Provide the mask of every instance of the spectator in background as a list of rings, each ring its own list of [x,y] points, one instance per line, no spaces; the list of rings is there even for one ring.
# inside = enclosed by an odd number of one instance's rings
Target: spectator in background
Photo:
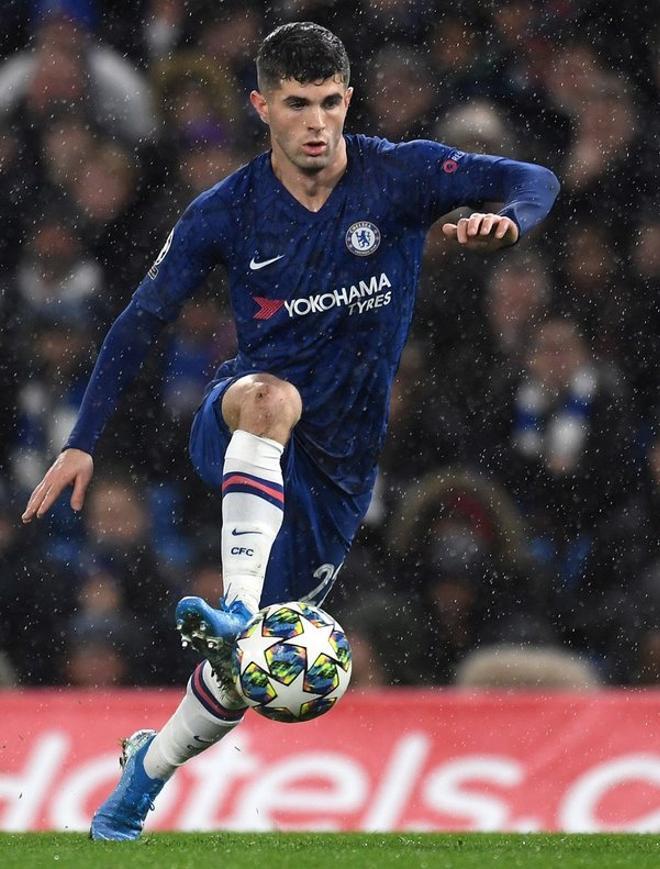
[[[503,430],[499,446],[502,458],[498,471],[507,477],[515,496],[535,529],[540,532],[545,526],[566,532],[592,523],[600,512],[602,502],[622,491],[613,476],[621,465],[620,455],[626,441],[620,434],[626,422],[619,385],[609,380],[604,369],[596,363],[588,345],[572,321],[551,317],[537,328],[525,359],[525,370],[516,387],[502,420],[508,431]]]
[[[371,121],[380,135],[394,142],[404,139],[429,138],[436,112],[436,102],[435,89],[437,84],[433,79],[424,55],[415,49],[398,46],[387,46],[377,51],[370,64],[370,73],[367,80],[367,102],[376,113]]]
[[[25,212],[26,204],[30,201],[38,187],[37,173],[35,167],[28,168],[22,165],[21,154],[22,142],[15,131],[11,131],[4,125],[0,125],[0,218],[4,230],[0,234],[0,275],[16,267],[20,252],[20,244],[26,219]],[[0,315],[4,312],[0,306]]]
[[[630,282],[631,286],[627,303],[630,325],[629,340],[624,348],[618,348],[630,377],[639,408],[648,421],[654,410],[656,414],[660,411],[658,396],[658,369],[660,365],[660,307],[657,302],[660,297],[660,218],[655,211],[642,216],[630,240],[628,258],[630,265]]]
[[[222,593],[222,574],[218,567],[217,559],[201,556],[191,573],[190,580],[190,587],[194,595],[203,596],[209,600],[214,601],[220,598]]]
[[[487,94],[506,111],[510,136],[516,141],[524,141],[525,153],[541,161],[554,161],[558,152],[562,152],[569,138],[568,119],[545,98],[544,73],[554,62],[557,51],[557,33],[564,23],[565,8],[558,4],[552,6],[526,3],[522,0],[509,0],[498,8],[497,12],[481,22],[481,33],[485,32],[488,43],[482,50],[488,62]]]
[[[69,638],[62,677],[68,686],[88,689],[113,688],[132,683],[132,671],[130,662],[113,641],[100,640],[98,634],[84,635],[74,638]]]
[[[474,650],[463,659],[457,667],[455,683],[458,687],[472,691],[476,689],[539,691],[587,691],[599,689],[602,683],[598,671],[587,661],[555,644],[540,646],[533,645],[522,647],[512,644],[502,643]]]
[[[626,478],[617,479],[617,472],[623,472],[623,454],[627,441],[624,435],[626,420],[621,386],[610,379],[604,366],[598,363],[575,323],[565,319],[551,318],[537,328],[526,361],[526,368],[513,397],[508,444],[504,448],[512,486],[525,514],[539,531],[547,523],[564,534],[590,527],[602,511],[604,502],[610,506],[625,487]]]
[[[429,370],[426,346],[420,342],[410,342],[405,349],[397,377],[393,385],[390,401],[389,434],[379,465],[383,486],[376,489],[374,498],[384,500],[388,512],[408,488],[413,480],[420,480],[430,468],[456,462],[466,457],[463,446],[467,434],[463,420],[441,389],[433,390],[429,396]],[[412,432],[415,439],[415,451],[411,452],[410,447]]]
[[[236,337],[233,321],[227,312],[219,303],[215,292],[213,297],[203,296],[188,303],[172,329],[163,352],[163,381],[160,389],[161,401],[159,413],[163,421],[163,429],[168,432],[168,439],[159,443],[160,463],[167,466],[170,474],[177,468],[180,475],[188,474],[187,447],[188,438],[187,427],[182,422],[190,419],[202,399],[206,385],[221,360],[232,356],[235,351]]]
[[[131,600],[141,613],[151,606],[157,611],[160,607],[159,601],[167,596],[167,584],[160,575],[155,556],[151,548],[150,533],[150,518],[142,493],[135,484],[125,479],[100,481],[91,494],[92,499],[85,517],[85,523],[88,545],[87,560],[98,568],[106,567],[131,589]]]
[[[44,182],[56,192],[70,194],[80,179],[86,162],[93,150],[98,136],[84,115],[68,111],[55,114],[41,130],[39,162],[44,176]]]
[[[227,71],[238,83],[238,92],[244,94],[249,92],[256,84],[254,65],[252,60],[263,33],[263,21],[255,6],[235,1],[227,4],[221,15],[213,14],[205,16],[198,34],[198,41],[201,52],[213,66]],[[243,118],[238,115],[233,117],[234,123],[243,124]]]
[[[45,124],[51,111],[58,106],[86,106],[88,111],[108,137],[122,139],[132,144],[152,139],[157,131],[151,92],[145,79],[129,64],[110,48],[96,42],[76,16],[75,4],[63,4],[56,9],[46,8],[36,24],[34,50],[26,50],[5,61],[0,68],[0,116],[20,113],[24,108],[33,124]]]
[[[171,172],[179,183],[174,185],[169,182],[161,209],[170,214],[172,222],[190,199],[215,184],[219,178],[232,171],[248,158],[246,148],[250,147],[251,134],[246,136],[242,120],[237,119],[246,112],[241,112],[237,99],[239,86],[228,64],[209,57],[201,51],[188,49],[159,62],[151,72],[161,102],[164,125],[164,141],[172,151]]]
[[[17,678],[8,656],[4,651],[0,650],[0,690],[15,688],[17,684]]]
[[[114,315],[126,302],[131,288],[143,273],[153,249],[153,237],[156,225],[160,230],[160,217],[151,210],[146,185],[141,183],[141,167],[135,157],[124,148],[104,140],[97,140],[91,150],[84,155],[79,173],[71,185],[71,203],[77,210],[81,233],[88,249],[104,271],[112,280],[107,306]]]
[[[73,427],[78,408],[85,388],[90,349],[89,325],[84,319],[64,325],[58,320],[40,319],[33,315],[30,326],[32,333],[31,360],[23,360],[23,364],[29,364],[30,378],[24,378],[17,391],[16,436],[10,455],[10,467],[15,484],[24,490],[29,489],[42,472],[46,462]]]
[[[104,276],[98,264],[86,251],[70,210],[62,206],[51,206],[38,213],[31,233],[27,239],[13,279],[8,288],[8,298],[5,312],[6,338],[11,338],[4,351],[12,385],[17,371],[22,375],[12,390],[14,430],[8,434],[7,457],[16,485],[28,489],[42,470],[45,457],[51,455],[71,429],[85,386],[92,336],[104,309]],[[22,337],[27,334],[32,338],[28,352]]]
[[[420,646],[421,627],[423,615],[420,610],[418,601],[405,595],[371,591],[364,595],[359,606],[346,600],[336,600],[333,609],[333,614],[347,633],[353,654],[353,667],[351,685],[358,690],[386,686],[416,685],[423,681],[423,652]],[[402,627],[404,619],[416,628],[403,634]]]
[[[458,662],[472,649],[484,641],[487,635],[489,610],[486,605],[492,600],[488,588],[492,580],[486,563],[481,561],[471,550],[478,550],[468,526],[455,523],[452,532],[447,526],[441,534],[463,536],[470,549],[463,551],[456,549],[450,553],[442,552],[442,538],[436,554],[437,562],[432,556],[428,563],[427,578],[422,591],[423,612],[422,623],[424,631],[421,643],[423,649],[424,681],[433,684],[444,684],[452,681],[454,670]],[[502,608],[502,601],[497,609]]]
[[[552,303],[553,286],[545,261],[532,249],[513,253],[507,263],[498,263],[488,272],[482,297],[473,309],[459,315],[465,325],[455,340],[450,355],[442,359],[441,368],[444,378],[455,384],[454,401],[468,429],[469,450],[475,457],[492,443],[492,428],[504,424],[509,412],[508,400],[524,368],[532,336],[546,315]],[[465,299],[459,298],[457,305],[465,305]]]
[[[67,209],[56,207],[38,214],[36,225],[23,250],[23,255],[16,272],[19,310],[17,315],[21,320],[21,329],[27,328],[36,320],[61,324],[88,326],[94,323],[104,292],[104,275],[98,263],[86,253],[79,234],[76,230],[74,217]]]
[[[263,35],[264,26],[263,17],[254,6],[247,6],[242,2],[233,2],[224,8],[221,15],[216,14],[215,8],[206,17],[198,35],[198,43],[203,54],[214,67],[228,72],[238,84],[238,94],[247,95],[256,85],[255,69],[252,61],[258,44]],[[240,110],[231,117],[235,146],[244,151],[247,160],[263,149],[266,137],[265,128],[255,113],[245,110],[247,103],[243,103]]]
[[[531,337],[549,309],[552,297],[552,286],[546,265],[542,258],[532,251],[524,251],[506,265],[500,263],[490,273],[486,289],[485,306],[486,324],[488,328],[488,339],[492,355],[486,367],[497,370],[503,367],[518,373],[524,361]]]
[[[45,556],[39,536],[28,535],[27,540],[20,532],[14,518],[14,509],[8,492],[0,479],[0,562],[2,569],[0,588],[2,595],[2,617],[0,621],[0,657],[19,685],[52,684],[59,680],[58,661],[63,652],[63,627],[75,601],[75,584],[70,574]]]
[[[373,44],[378,45],[394,43],[403,46],[419,46],[425,43],[429,28],[436,18],[432,4],[420,3],[412,3],[407,0],[377,0],[377,2],[367,2],[362,11],[365,21],[364,31],[373,34],[374,39]]]
[[[617,252],[613,234],[597,219],[593,217],[582,220],[571,236],[571,242],[562,261],[564,266],[557,292],[557,307],[575,321],[594,354],[604,363],[608,360],[622,364],[620,358],[628,348],[633,299],[622,270],[620,256]]]
[[[187,4],[186,0],[150,0],[147,6],[143,24],[143,39],[149,61],[151,65],[158,61],[170,57],[181,44],[186,31]]]
[[[186,305],[174,329],[165,358],[166,375],[162,390],[165,411],[169,422],[178,422],[191,416],[201,401],[205,387],[221,359],[231,358],[236,349],[236,337],[232,318],[221,310],[216,299],[208,298],[193,301]]]
[[[629,202],[631,166],[628,159],[637,128],[634,106],[630,84],[626,80],[609,76],[590,81],[579,110],[575,117],[574,137],[568,154],[564,173],[567,186],[575,199],[579,197],[585,201],[585,206],[589,205],[588,198],[590,194],[609,194],[610,207],[613,211],[611,229],[616,227],[616,218],[622,217],[623,211],[617,211]]]
[[[488,95],[490,72],[488,61],[488,54],[484,51],[482,29],[476,20],[467,14],[449,9],[446,14],[437,17],[428,38],[429,59],[433,69],[433,78],[437,86],[436,95],[440,110],[459,110],[464,101],[471,101],[476,97]],[[449,142],[466,151],[460,142],[448,137],[439,140]],[[510,155],[507,150],[498,145],[496,151],[490,150],[485,153],[495,152]]]
[[[151,657],[148,666],[150,681],[168,683],[173,679],[172,668],[168,662],[175,661],[178,639],[170,629],[169,614],[180,591],[177,576],[168,577],[163,572],[163,561],[155,556],[150,535],[150,516],[143,492],[127,480],[102,480],[94,487],[85,515],[86,544],[81,556],[82,566],[86,574],[94,573],[111,576],[123,600],[130,603],[130,617],[129,628],[139,626],[144,618],[150,626],[148,642],[160,647],[162,653]],[[142,633],[142,643],[146,636]]]
[[[485,99],[474,98],[464,104],[450,106],[442,115],[435,127],[434,138],[440,141],[450,142],[461,150],[478,153],[490,153],[497,152],[516,159],[518,149],[512,138],[510,123],[504,110],[495,103]]]
[[[20,258],[20,244],[26,223],[25,204],[37,189],[37,172],[23,172],[21,166],[21,142],[19,136],[0,125],[0,218],[2,225],[0,236],[0,409],[5,409],[0,415],[0,477],[10,483],[8,463],[16,433],[14,421],[17,395],[22,384],[19,365],[20,323],[16,315],[17,307],[17,295],[14,271]]]
[[[529,523],[535,561],[555,574],[555,617],[565,640],[580,649],[598,649],[605,670],[612,664],[604,659],[604,650],[619,631],[628,614],[623,615],[615,589],[625,580],[619,569],[621,562],[612,558],[621,540],[612,534],[637,483],[634,455],[631,449],[632,420],[623,385],[611,379],[611,370],[597,362],[575,324],[568,320],[552,318],[539,327],[529,351],[525,372],[514,391],[495,448],[490,453],[493,469],[515,497]]]
[[[628,556],[625,568],[631,585],[631,599],[627,606],[631,609],[629,644],[637,655],[633,663],[631,676],[634,681],[645,683],[660,683],[660,437],[656,421],[655,430],[647,449],[640,503],[631,507],[630,531],[625,542],[625,551]]]
[[[220,144],[231,144],[234,140],[239,106],[237,102],[238,84],[225,65],[217,66],[208,57],[198,52],[183,52],[157,65],[153,73],[164,112],[166,130],[173,142],[183,147],[201,141],[208,141]]]
[[[394,682],[388,680],[385,674],[381,654],[374,643],[372,638],[362,629],[357,626],[348,631],[348,635],[352,654],[352,670],[350,687],[351,691],[362,691],[366,689],[376,689],[395,684],[400,684],[399,678]]]
[[[88,574],[84,575],[77,596],[77,604],[66,626],[67,650],[64,662],[63,678],[72,684],[83,687],[103,687],[124,684],[131,671],[131,661],[140,655],[146,628],[127,607],[120,581],[105,569],[92,566]]]
[[[226,147],[217,142],[206,139],[191,145],[181,153],[178,170],[181,183],[181,198],[187,200],[198,195],[215,184],[218,177],[222,177],[236,170],[244,160],[244,156],[240,152]]]
[[[634,90],[629,80],[621,75],[617,76],[605,69],[594,48],[584,40],[577,39],[559,46],[553,61],[544,68],[544,82],[550,101],[570,119],[571,133],[561,173],[564,180],[564,211],[555,218],[572,222],[587,215],[596,216],[596,203],[607,202],[608,208],[598,210],[597,219],[613,233],[613,239],[617,238],[620,221],[635,212],[635,206],[645,174],[642,161],[630,161],[630,153],[643,153],[643,139],[639,131]]]
[[[555,108],[571,118],[578,118],[585,103],[594,92],[594,84],[602,81],[606,73],[594,45],[576,35],[555,46],[553,62],[544,66],[542,83],[546,90],[548,98]]]
[[[505,638],[515,621],[518,625],[522,615],[534,616],[537,634],[543,630],[552,636],[552,630],[543,613],[548,596],[547,576],[543,570],[533,569],[529,557],[525,528],[517,509],[505,492],[479,476],[457,468],[445,467],[432,472],[411,487],[401,500],[389,527],[389,537],[400,560],[399,571],[405,571],[407,586],[416,588],[421,603],[416,623],[423,627],[418,639],[419,677],[430,683],[451,681],[455,665],[468,651],[481,643]]]

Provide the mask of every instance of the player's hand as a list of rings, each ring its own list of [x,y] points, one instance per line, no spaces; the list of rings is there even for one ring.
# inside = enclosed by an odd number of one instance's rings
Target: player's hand
[[[22,517],[23,523],[29,523],[35,516],[39,518],[47,512],[65,488],[73,484],[73,491],[70,502],[72,509],[77,512],[82,509],[86,491],[93,474],[93,461],[92,456],[85,452],[77,449],[67,449],[61,453],[32,493]]]
[[[468,218],[461,218],[457,224],[449,223],[443,224],[442,229],[444,236],[449,240],[467,249],[485,252],[492,251],[512,245],[518,240],[519,231],[515,222],[506,216],[489,213],[474,213]]]

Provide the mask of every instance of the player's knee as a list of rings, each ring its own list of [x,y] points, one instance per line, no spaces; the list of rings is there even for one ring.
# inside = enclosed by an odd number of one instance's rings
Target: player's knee
[[[302,400],[299,392],[292,384],[268,374],[250,375],[232,385],[226,394],[222,406],[223,416],[232,429],[239,428],[268,436],[276,436],[290,431],[299,420],[302,412]]]
[[[246,408],[255,412],[260,415],[283,422],[288,422],[292,427],[298,421],[302,412],[302,402],[298,390],[290,383],[271,376],[262,375],[248,387],[246,398]]]

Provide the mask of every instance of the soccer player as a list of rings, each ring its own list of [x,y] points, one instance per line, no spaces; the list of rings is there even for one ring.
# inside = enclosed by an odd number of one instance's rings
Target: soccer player
[[[125,741],[122,779],[92,820],[91,835],[97,839],[137,839],[154,798],[179,765],[225,736],[241,721],[245,709],[228,676],[228,652],[236,635],[259,606],[296,599],[320,604],[330,590],[368,506],[386,426],[389,394],[411,321],[426,232],[435,221],[458,206],[503,203],[497,214],[480,212],[441,227],[448,241],[483,253],[513,245],[548,214],[558,191],[558,181],[549,169],[498,157],[467,154],[431,141],[392,142],[342,132],[353,91],[349,84],[349,62],[342,42],[328,30],[313,23],[299,22],[280,26],[265,39],[257,55],[258,90],[251,93],[251,103],[270,131],[271,149],[194,199],[170,234],[155,263],[104,340],[75,424],[66,446],[31,496],[22,519],[44,516],[65,487],[72,484],[71,508],[80,511],[92,475],[94,447],[125,386],[133,379],[154,340],[217,263],[227,268],[238,337],[238,355],[221,366],[193,420],[189,454],[201,478],[222,494],[222,559],[224,595],[217,610],[199,598],[183,598],[175,615],[183,639],[207,657],[194,671],[180,706],[160,732],[140,731]]]

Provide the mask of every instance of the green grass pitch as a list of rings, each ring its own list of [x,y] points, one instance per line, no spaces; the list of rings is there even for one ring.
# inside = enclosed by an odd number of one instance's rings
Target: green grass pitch
[[[133,867],[156,867],[160,869],[198,869],[202,867],[230,869],[366,869],[487,869],[494,866],[503,869],[574,869],[617,869],[622,866],[640,869],[660,869],[660,836],[641,835],[491,834],[313,834],[164,833],[147,834],[136,843],[92,843],[82,834],[53,833],[13,834],[0,834],[0,865],[5,869],[27,869],[59,866],[65,869],[127,869]]]

